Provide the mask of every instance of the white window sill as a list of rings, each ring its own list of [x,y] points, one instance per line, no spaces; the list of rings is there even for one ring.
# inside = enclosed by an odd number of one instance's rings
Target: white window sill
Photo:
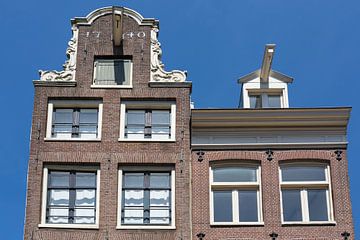
[[[102,140],[98,138],[94,139],[77,138],[44,138],[44,141],[84,141],[95,142],[99,142]]]
[[[166,139],[168,140],[162,139],[131,139],[123,138],[119,138],[118,141],[121,142],[177,142],[173,139]]]
[[[119,89],[123,88],[126,89],[130,89],[134,87],[131,85],[92,85],[89,87],[93,88],[97,88],[104,89],[102,88],[109,89],[113,88],[115,89]]]
[[[132,225],[130,226],[122,225],[118,225],[117,224],[116,229],[155,229],[162,230],[160,229],[169,230],[174,230],[177,228],[174,226],[163,226],[159,225],[155,226],[136,225],[137,226]]]
[[[213,222],[209,225],[214,226],[264,226],[264,222],[241,222],[237,223],[227,222],[221,222],[217,223]]]
[[[311,222],[282,222],[282,225],[334,225],[338,224],[334,221],[315,221]]]
[[[38,227],[41,228],[60,228],[77,229],[99,229],[99,225],[97,224],[39,224]]]

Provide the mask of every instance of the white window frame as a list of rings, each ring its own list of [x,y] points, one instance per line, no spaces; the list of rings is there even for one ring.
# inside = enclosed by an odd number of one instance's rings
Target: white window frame
[[[212,164],[209,168],[209,187],[210,209],[210,225],[246,225],[264,225],[263,219],[262,200],[261,177],[261,168],[260,164],[252,163],[223,163],[219,164]],[[257,182],[213,182],[213,169],[219,167],[235,167],[233,166],[253,167],[257,167],[256,174],[257,178]],[[239,207],[238,190],[247,190],[245,189],[253,190],[257,190],[257,196],[258,222],[242,222],[238,221],[239,217]],[[213,190],[232,190],[232,222],[214,222],[214,209]]]
[[[93,81],[91,87],[92,88],[128,88],[133,88],[133,82],[132,84],[133,78],[133,63],[132,59],[96,59],[94,62],[94,68],[93,66],[94,71],[93,76]],[[95,83],[96,79],[96,75],[97,67],[96,65],[98,60],[118,60],[129,61],[131,62],[130,69],[130,75],[129,84],[127,85],[96,85]]]
[[[284,93],[285,89],[281,88],[273,88],[271,89],[247,89],[248,97],[249,98],[247,98],[249,102],[248,105],[250,109],[257,109],[255,108],[251,108],[251,96],[260,96],[261,106],[262,107],[258,109],[268,108],[271,109],[273,108],[268,106],[269,104],[268,96],[280,96],[280,107],[278,108],[283,108],[287,107],[285,105]]]
[[[117,224],[116,229],[176,229],[176,221],[175,216],[176,218],[175,210],[176,212],[175,205],[175,199],[176,193],[175,195],[176,188],[175,179],[175,169],[171,167],[150,167],[142,166],[144,167],[131,166],[128,166],[119,168],[118,173],[118,193],[117,216]],[[122,213],[122,181],[123,171],[130,171],[128,170],[141,172],[144,171],[166,171],[171,172],[171,224],[169,225],[126,225],[121,223]]]
[[[48,105],[47,122],[45,142],[46,141],[97,141],[101,141],[102,125],[103,105],[102,101],[98,100],[49,100]],[[52,134],[53,110],[57,108],[67,108],[71,109],[76,108],[98,108],[98,132],[96,138],[73,138],[71,137],[67,138],[63,138],[53,137]]]
[[[307,162],[291,162],[287,163],[280,164],[279,169],[279,184],[280,194],[281,216],[281,220],[282,224],[287,225],[297,225],[301,224],[305,225],[328,224],[337,224],[334,220],[334,215],[332,193],[331,186],[330,165],[325,163]],[[282,166],[316,166],[325,166],[325,181],[282,181]],[[307,191],[310,189],[321,189],[326,190],[326,200],[328,217],[328,221],[310,221],[309,216],[308,199],[308,195]],[[284,221],[283,201],[282,196],[282,189],[287,190],[300,190],[302,221]]]
[[[120,130],[119,137],[118,141],[141,142],[175,142],[176,136],[175,137],[176,131],[176,103],[173,101],[122,101],[120,107]],[[125,138],[126,109],[137,109],[142,110],[146,109],[155,110],[170,110],[170,117],[171,131],[170,133],[171,135],[169,139],[144,138],[140,139],[131,139]]]
[[[43,228],[62,228],[85,229],[99,229],[100,205],[100,171],[99,167],[85,166],[78,166],[80,165],[72,166],[55,165],[47,166],[45,165],[43,169],[42,197],[41,208],[41,221],[38,227]],[[56,224],[46,223],[46,214],[48,190],[48,174],[49,170],[79,170],[79,171],[83,170],[96,171],[96,182],[97,180],[96,187],[96,205],[95,224]]]

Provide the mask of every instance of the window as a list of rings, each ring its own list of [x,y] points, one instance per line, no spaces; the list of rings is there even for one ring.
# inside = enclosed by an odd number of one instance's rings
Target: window
[[[211,224],[215,225],[217,224],[221,225],[242,224],[246,225],[257,224],[262,224],[262,216],[260,191],[260,167],[257,165],[233,165],[223,164],[216,166],[212,166],[210,170],[210,190]]]
[[[251,108],[256,108],[254,109],[263,108],[280,108],[282,107],[281,100],[282,102],[281,95],[271,94],[264,93],[260,94],[261,93],[257,94],[249,95],[250,107]]]
[[[175,117],[176,107],[175,103],[163,102],[126,102],[121,104],[120,135],[119,140],[152,141],[175,141]]]
[[[291,164],[283,164],[280,169],[281,173],[280,176],[282,208],[282,219],[283,223],[314,223],[329,222],[333,220],[332,211],[332,204],[330,190],[330,181],[329,166],[325,164],[310,163],[306,164],[293,163]]]
[[[174,189],[175,173],[173,169],[167,168],[144,168],[141,170],[136,170],[140,168],[133,168],[130,167],[119,170],[119,197],[118,228],[175,228],[175,214],[174,210],[175,202],[175,194]]]
[[[132,61],[129,59],[97,59],[94,63],[94,81],[92,87],[132,87]]]
[[[73,101],[51,100],[48,105],[48,118],[47,135],[46,140],[99,140],[101,137],[101,127],[102,105],[99,101]]]
[[[99,189],[99,179],[100,171],[93,167],[79,167],[80,170],[70,167],[50,166],[44,168],[43,191],[43,196],[42,219],[40,227],[90,228],[98,228],[98,221]]]

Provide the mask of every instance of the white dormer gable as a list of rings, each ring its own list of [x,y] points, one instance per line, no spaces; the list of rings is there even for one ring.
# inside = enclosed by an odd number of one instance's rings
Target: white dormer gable
[[[265,52],[261,69],[255,71],[239,79],[238,82],[242,84],[241,89],[241,94],[242,98],[241,100],[241,104],[243,108],[289,108],[288,91],[288,84],[292,82],[293,78],[290,77],[278,72],[271,70],[271,65],[275,47],[275,45],[266,45]]]

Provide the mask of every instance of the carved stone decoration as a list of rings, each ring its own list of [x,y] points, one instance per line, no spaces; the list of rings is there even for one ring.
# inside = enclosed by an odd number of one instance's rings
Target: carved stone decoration
[[[67,59],[63,65],[63,71],[50,70],[46,71],[42,70],[39,71],[40,77],[40,81],[75,81],[76,61],[76,55],[78,40],[78,30],[77,26],[72,28],[73,35],[69,42],[68,41],[68,46],[66,52]]]
[[[161,60],[162,51],[161,49],[161,45],[157,38],[159,30],[157,26],[153,26],[151,33],[151,82],[185,82],[187,74],[186,71],[174,70],[170,72],[165,71],[164,69],[164,65]]]

